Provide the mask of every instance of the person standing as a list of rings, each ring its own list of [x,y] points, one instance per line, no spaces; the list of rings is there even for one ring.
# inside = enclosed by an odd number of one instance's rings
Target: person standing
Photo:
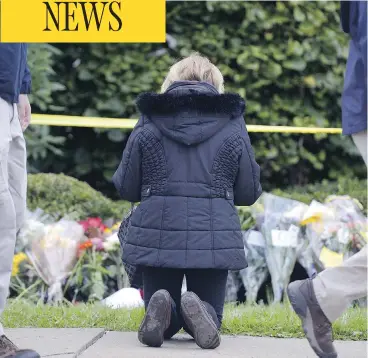
[[[27,64],[27,44],[10,44],[0,43],[0,50],[0,315],[3,313],[9,291],[11,271],[17,233],[23,224],[26,206],[27,175],[26,168],[26,147],[23,132],[29,125],[31,114],[31,107],[27,96],[30,92],[31,86],[31,76]],[[0,358],[39,358],[39,354],[31,350],[19,350],[4,334],[3,328],[0,323]]]
[[[304,332],[312,348],[319,358],[337,358],[337,353],[333,345],[332,324],[349,307],[354,300],[367,296],[367,245],[361,251],[347,260],[340,266],[326,269],[312,279],[293,282],[288,286],[288,295],[293,308],[301,319]],[[341,20],[343,30],[351,36],[349,54],[346,71],[342,99],[342,122],[344,135],[351,135],[367,166],[367,1],[342,1],[341,6]]]

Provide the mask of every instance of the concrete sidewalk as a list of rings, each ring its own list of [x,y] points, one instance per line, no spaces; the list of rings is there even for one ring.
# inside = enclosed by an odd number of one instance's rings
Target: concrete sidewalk
[[[165,342],[161,348],[150,348],[142,346],[138,341],[136,333],[106,332],[101,329],[9,329],[6,334],[22,348],[32,348],[38,351],[43,357],[68,358],[78,357],[89,358],[119,358],[123,357],[146,358],[167,358],[175,356],[179,358],[194,357],[204,357],[263,358],[312,358],[316,357],[310,348],[306,340],[250,337],[237,337],[223,336],[221,346],[214,351],[202,350],[195,345],[194,341],[183,335],[178,335],[175,339]],[[358,342],[335,342],[340,358],[367,358],[367,341]]]

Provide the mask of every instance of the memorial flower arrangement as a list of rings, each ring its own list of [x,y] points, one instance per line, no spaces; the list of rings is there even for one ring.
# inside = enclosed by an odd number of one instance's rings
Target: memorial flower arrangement
[[[367,219],[364,215],[362,205],[356,200],[347,196],[329,196],[323,204],[313,200],[309,206],[300,202],[270,194],[263,194],[252,211],[256,225],[244,235],[245,247],[248,260],[248,268],[241,271],[241,277],[246,289],[247,299],[251,302],[255,302],[260,287],[269,271],[271,277],[274,302],[280,302],[283,297],[297,260],[305,270],[309,277],[326,268],[338,265],[366,245],[368,228]]]
[[[248,268],[229,277],[227,297],[237,297],[236,293],[242,281],[246,290],[246,297],[249,302],[256,302],[259,289],[269,274],[271,274],[273,301],[278,303],[282,300],[296,262],[299,262],[309,276],[327,267],[340,264],[343,260],[361,249],[367,242],[367,220],[359,203],[348,196],[331,196],[323,203],[312,201],[310,205],[271,194],[264,194],[252,208],[238,208],[243,231],[244,249],[248,259]],[[58,303],[64,301],[71,303],[100,301],[124,288],[129,286],[129,278],[124,270],[118,233],[121,222],[94,217],[86,218],[78,222],[65,218],[56,221],[51,215],[45,215],[40,209],[28,214],[26,222],[19,235],[13,262],[11,282],[11,296],[26,298],[34,302]]]
[[[95,217],[78,222],[65,219],[50,223],[50,220],[43,221],[39,214],[29,213],[28,218],[20,234],[22,245],[18,246],[18,251],[14,256],[11,281],[11,296],[16,297],[26,297],[34,301],[53,302],[59,302],[66,300],[72,302],[100,300],[119,289],[127,285],[121,261],[121,252],[117,232],[121,223],[112,221],[104,222],[101,218]]]

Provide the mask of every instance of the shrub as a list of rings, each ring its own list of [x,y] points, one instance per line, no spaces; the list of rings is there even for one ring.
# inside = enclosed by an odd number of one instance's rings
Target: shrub
[[[348,195],[358,200],[363,206],[366,213],[367,209],[367,181],[364,180],[341,178],[336,182],[330,182],[326,180],[322,181],[321,183],[295,187],[290,190],[281,190],[277,189],[272,191],[273,194],[293,199],[309,204],[313,199],[322,202],[330,195]]]
[[[97,216],[106,219],[113,218],[117,219],[122,217],[129,207],[127,203],[120,201],[113,201],[91,187],[87,184],[71,177],[61,174],[33,174],[28,176],[28,192],[27,197],[28,207],[31,211],[39,208],[48,213],[60,218],[67,215],[76,220],[82,219],[86,217],[92,217]]]

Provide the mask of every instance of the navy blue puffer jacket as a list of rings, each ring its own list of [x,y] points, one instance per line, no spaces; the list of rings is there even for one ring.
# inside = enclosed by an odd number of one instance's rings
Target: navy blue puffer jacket
[[[137,106],[142,115],[131,135],[124,151],[122,161],[113,178],[114,183],[123,199],[133,202],[141,202],[132,217],[132,221],[123,255],[125,260],[133,265],[173,268],[211,268],[235,270],[246,268],[246,262],[240,224],[235,205],[251,205],[259,198],[261,191],[259,166],[257,165],[243,118],[245,103],[241,97],[235,94],[219,94],[213,86],[205,82],[175,82],[164,94],[144,93],[138,97]]]
[[[19,94],[29,94],[31,89],[31,76],[27,64],[27,44],[19,43],[0,43],[0,97],[11,104],[18,102]]]
[[[341,104],[342,108],[342,120],[343,134],[350,135],[367,130],[367,1],[341,1],[341,21],[343,30],[350,35],[349,53],[344,80],[344,85]]]

